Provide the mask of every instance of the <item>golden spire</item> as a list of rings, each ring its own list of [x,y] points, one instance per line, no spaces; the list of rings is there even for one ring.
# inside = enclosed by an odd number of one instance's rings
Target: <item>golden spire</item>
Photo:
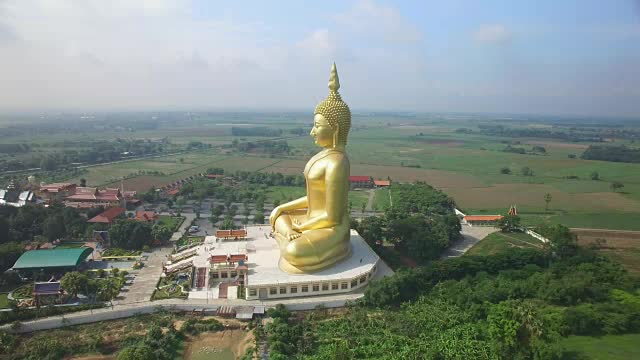
[[[332,66],[329,83],[328,84],[329,89],[332,91],[337,92],[340,87],[339,79],[335,62],[334,62]]]

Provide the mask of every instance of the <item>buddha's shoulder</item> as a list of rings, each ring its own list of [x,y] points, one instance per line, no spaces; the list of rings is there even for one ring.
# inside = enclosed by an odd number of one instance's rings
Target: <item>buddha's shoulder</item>
[[[342,152],[335,152],[328,155],[323,159],[325,163],[326,168],[331,168],[336,170],[341,169],[349,169],[349,160],[346,154]]]

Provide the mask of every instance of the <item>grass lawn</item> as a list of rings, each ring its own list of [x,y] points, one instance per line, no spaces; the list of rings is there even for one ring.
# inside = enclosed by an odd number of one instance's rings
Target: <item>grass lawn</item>
[[[179,248],[183,246],[195,244],[201,244],[205,241],[205,236],[189,236],[185,238],[184,237],[179,239],[175,245]]]
[[[374,200],[374,205],[378,210],[383,211],[389,207],[390,205],[389,189],[387,188],[381,188],[376,190]]]
[[[368,201],[369,193],[368,191],[358,190],[350,190],[348,196],[349,201],[351,204],[353,209],[356,210],[360,210],[362,206],[363,203],[366,207],[366,205]]]
[[[476,244],[465,253],[468,255],[475,255],[484,256],[497,254],[514,247],[523,248],[539,248],[543,245],[540,241],[524,233],[515,232],[513,233],[505,233],[497,232],[491,234]]]
[[[0,293],[0,309],[2,309],[9,308],[8,297],[7,298],[8,294],[6,293]]]
[[[608,335],[600,337],[576,336],[571,336],[565,339],[561,342],[565,349],[574,355],[573,359],[615,360],[640,359],[640,334],[626,334],[624,335]]]
[[[265,195],[267,202],[272,202],[277,199],[281,204],[302,197],[306,195],[306,190],[304,187],[292,186],[271,186],[267,188]]]
[[[180,286],[175,286],[175,290],[171,292],[169,291],[170,287],[167,287],[163,289],[156,289],[153,294],[151,300],[159,300],[171,298],[181,298],[186,297],[189,295],[187,293],[183,293],[182,291],[182,287]]]
[[[163,215],[158,217],[158,224],[159,224],[166,227],[172,231],[173,232],[177,231],[177,230],[182,223],[185,219],[185,217],[179,216],[171,216]]]

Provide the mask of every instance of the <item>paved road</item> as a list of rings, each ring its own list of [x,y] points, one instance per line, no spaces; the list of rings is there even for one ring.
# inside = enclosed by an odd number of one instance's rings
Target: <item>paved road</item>
[[[162,263],[167,261],[167,257],[173,251],[173,245],[153,249],[144,263],[144,267],[139,270],[130,271],[133,278],[133,283],[124,287],[116,303],[121,304],[128,304],[149,301],[152,295],[162,271]],[[176,241],[181,238],[190,225],[192,220],[195,219],[195,214],[182,214],[185,218],[185,220],[176,232],[172,235],[171,241]],[[159,215],[170,215],[167,213],[162,213]]]
[[[480,227],[478,226],[474,227],[467,225],[462,225],[462,229],[461,233],[463,238],[448,248],[441,256],[441,258],[457,257],[462,255],[478,242],[483,239],[490,234],[499,230],[498,228],[490,227]]]
[[[130,272],[134,277],[133,283],[123,289],[116,303],[121,304],[126,304],[135,303],[143,301],[149,301],[152,295],[162,271],[162,263],[166,261],[173,248],[171,245],[166,247],[156,248],[150,254],[142,269]]]

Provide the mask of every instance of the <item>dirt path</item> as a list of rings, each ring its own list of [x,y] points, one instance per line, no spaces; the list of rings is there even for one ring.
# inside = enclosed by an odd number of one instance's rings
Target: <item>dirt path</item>
[[[369,195],[366,207],[366,211],[368,212],[372,212],[373,211],[373,207],[375,195],[375,189],[371,189],[369,190],[368,191]]]

